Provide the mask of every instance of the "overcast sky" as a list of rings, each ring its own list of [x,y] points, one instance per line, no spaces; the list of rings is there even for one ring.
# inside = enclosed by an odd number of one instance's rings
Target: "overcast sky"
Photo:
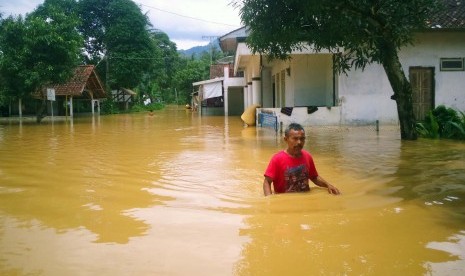
[[[191,0],[134,0],[135,3],[139,5],[144,13],[147,13],[153,27],[161,30],[168,34],[171,40],[176,43],[178,49],[188,49],[194,46],[205,45],[210,42],[211,37],[221,36],[240,27],[239,11],[230,5],[231,0],[199,0],[195,1]],[[0,0],[0,11],[4,16],[24,14],[32,11],[45,0]]]

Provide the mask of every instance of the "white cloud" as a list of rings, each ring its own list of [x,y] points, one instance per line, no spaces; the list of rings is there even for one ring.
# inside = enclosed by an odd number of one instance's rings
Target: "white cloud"
[[[4,17],[11,15],[17,15],[21,14],[24,15],[27,13],[31,12],[41,3],[43,3],[43,0],[2,0],[0,3],[0,13],[2,13]]]
[[[194,46],[205,45],[209,43],[211,39],[202,37],[221,36],[240,27],[239,11],[230,5],[231,0],[201,0],[197,1],[187,0],[135,0],[134,2],[140,6],[143,12],[147,14],[154,28],[159,29],[167,33],[171,40],[177,44],[178,49],[187,49]],[[2,0],[0,4],[0,11],[5,16],[23,14],[33,11],[44,0]]]
[[[204,0],[200,1],[178,0],[177,1],[161,0],[156,2],[148,0],[139,0],[135,2],[140,4],[143,11],[148,12],[148,16],[154,27],[159,29],[167,33],[171,40],[177,43],[179,49],[186,49],[195,46],[208,44],[209,39],[201,37],[220,36],[240,27],[240,21],[237,9],[229,5],[230,0]]]

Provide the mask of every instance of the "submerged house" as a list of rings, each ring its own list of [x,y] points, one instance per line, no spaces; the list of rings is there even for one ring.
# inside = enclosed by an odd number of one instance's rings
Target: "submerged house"
[[[393,91],[382,66],[378,64],[368,65],[363,71],[352,69],[347,75],[335,73],[333,69],[333,52],[316,52],[310,46],[306,50],[291,52],[291,59],[285,61],[279,60],[269,61],[266,56],[254,54],[245,42],[248,30],[244,27],[220,38],[220,46],[235,47],[234,72],[244,74],[242,93],[245,108],[252,105],[260,105],[256,112],[270,114],[279,122],[285,124],[296,122],[306,125],[350,125],[373,124],[377,121],[382,124],[398,124],[398,119],[396,103],[391,98]],[[438,14],[433,28],[419,32],[415,36],[414,45],[402,48],[398,54],[405,73],[409,78],[413,89],[414,111],[417,119],[423,119],[427,112],[437,106],[442,104],[458,110],[465,110],[465,72],[464,68],[465,48],[465,3],[454,1],[450,1],[449,11],[443,14]],[[225,107],[233,93],[225,89]],[[231,115],[226,108],[225,115]]]

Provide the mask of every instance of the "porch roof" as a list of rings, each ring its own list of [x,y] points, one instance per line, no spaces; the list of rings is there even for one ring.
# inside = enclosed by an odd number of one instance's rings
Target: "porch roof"
[[[224,77],[219,77],[221,78],[217,78],[208,80],[200,81],[192,83],[193,86],[205,85],[206,84],[213,83],[221,81],[225,80],[224,79]]]
[[[235,51],[237,46],[238,42],[244,41],[246,36],[248,36],[249,32],[248,28],[244,26],[243,26],[224,35],[219,38],[220,46],[223,52],[224,51]]]
[[[93,99],[106,98],[106,93],[100,80],[94,69],[94,65],[81,65],[76,68],[74,74],[68,82],[61,84],[54,84],[43,88],[43,96],[47,88],[54,88],[56,96],[75,96],[79,97],[82,96],[85,90],[91,94]]]

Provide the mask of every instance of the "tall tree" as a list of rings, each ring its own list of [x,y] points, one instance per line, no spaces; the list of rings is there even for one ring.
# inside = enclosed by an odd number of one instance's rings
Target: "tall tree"
[[[192,91],[192,83],[195,82],[207,79],[209,79],[210,57],[209,52],[203,52],[202,58],[198,59],[193,57],[189,59],[186,58],[182,60],[182,64],[179,69],[174,76],[173,84],[176,89],[177,93],[177,101],[186,103],[190,102],[190,94]],[[176,100],[173,98],[168,98],[170,100]]]
[[[154,43],[155,51],[152,70],[145,73],[143,82],[140,84],[139,88],[140,96],[150,98],[151,102],[155,102],[157,99],[164,98],[162,94],[169,94],[172,89],[172,83],[173,77],[180,63],[180,58],[175,43],[169,40],[168,34],[154,28],[150,33],[150,37]]]
[[[398,52],[401,47],[412,43],[415,32],[429,27],[428,21],[440,6],[440,0],[417,0],[413,1],[395,0],[242,0],[233,2],[240,7],[241,20],[250,28],[251,33],[247,41],[253,51],[268,55],[272,58],[286,59],[291,51],[301,49],[308,43],[317,51],[328,49],[336,53],[335,65],[338,72],[346,72],[353,67],[364,69],[368,63],[378,63],[382,65],[386,73],[394,93],[391,98],[396,101],[402,139],[413,140],[417,139],[412,101],[412,89],[399,61]],[[343,49],[340,54],[338,49]]]
[[[104,58],[107,63],[105,74],[102,74],[111,88],[119,89],[123,87],[130,88],[134,88],[140,83],[143,78],[144,72],[149,71],[153,65],[153,60],[156,59],[154,45],[149,36],[148,28],[150,24],[147,16],[142,13],[140,8],[131,0],[81,0],[79,3],[79,11],[82,22],[81,29],[86,41],[86,50],[89,62],[96,63]]]
[[[70,77],[81,59],[81,50],[84,42],[77,30],[78,18],[73,14],[55,3],[66,1],[47,0],[24,19],[20,16],[15,18],[11,16],[1,21],[0,30],[0,47],[3,55],[0,61],[0,73],[4,81],[3,88],[8,96],[20,99],[30,96],[40,90],[47,84],[64,82]],[[43,103],[37,117],[39,122],[42,117],[42,112],[45,106],[45,98],[43,94]]]

